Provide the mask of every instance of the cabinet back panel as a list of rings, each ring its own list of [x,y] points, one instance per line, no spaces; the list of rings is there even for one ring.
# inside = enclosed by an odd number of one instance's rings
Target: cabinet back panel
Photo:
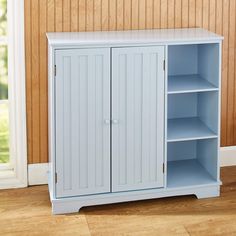
[[[182,160],[195,159],[197,156],[197,142],[195,141],[185,141],[183,142],[174,142],[168,143],[167,154],[167,161],[177,161]]]
[[[168,95],[168,119],[177,118],[192,117],[196,117],[197,115],[197,93],[188,93],[184,94],[180,94],[172,95]]]
[[[197,54],[198,46],[196,45],[175,45],[173,46],[169,46],[168,49],[168,75],[181,75],[196,74],[198,69],[198,52]]]

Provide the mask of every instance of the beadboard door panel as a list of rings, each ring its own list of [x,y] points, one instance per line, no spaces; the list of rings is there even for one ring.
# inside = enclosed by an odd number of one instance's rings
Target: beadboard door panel
[[[110,119],[110,50],[106,48],[101,49],[90,49],[56,50],[56,68],[57,72],[55,80],[55,100],[56,106],[55,111],[56,129],[56,171],[57,175],[56,196],[61,197],[109,192],[110,190],[110,122],[104,122]]]
[[[162,187],[163,182],[164,132],[164,71],[163,67],[164,57],[164,46],[155,47],[112,48],[112,142],[112,192]]]
[[[236,145],[236,75],[235,71],[236,65],[236,11],[235,0],[145,0],[78,0],[25,0],[25,38],[26,58],[27,124],[28,154],[28,163],[40,163],[47,162],[48,158],[47,97],[47,59],[46,32],[74,31],[123,30],[136,29],[163,28],[202,27],[211,31],[215,32],[224,36],[222,51],[222,82],[221,135],[221,146]]]

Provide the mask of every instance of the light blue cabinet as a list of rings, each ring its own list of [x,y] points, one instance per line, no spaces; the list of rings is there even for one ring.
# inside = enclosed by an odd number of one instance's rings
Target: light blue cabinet
[[[49,91],[49,186],[53,214],[75,212],[85,206],[164,197],[195,194],[198,198],[214,197],[219,196],[221,183],[219,162],[220,130],[221,46],[222,37],[201,28],[188,29],[150,30],[114,32],[48,33]]]

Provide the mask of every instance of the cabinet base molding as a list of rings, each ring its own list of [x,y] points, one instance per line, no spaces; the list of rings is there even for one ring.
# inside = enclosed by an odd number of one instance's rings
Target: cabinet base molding
[[[41,185],[48,184],[48,175],[47,175],[49,168],[49,164],[47,163],[38,163],[34,164],[28,164],[28,184],[29,186],[36,185]]]
[[[133,191],[128,193],[124,192],[111,193],[95,195],[90,195],[78,197],[71,197],[56,199],[52,197],[52,193],[50,194],[51,198],[52,206],[52,214],[61,214],[78,212],[83,207],[87,206],[108,204],[115,203],[134,201],[151,199],[167,197],[175,196],[190,195],[195,195],[199,199],[214,197],[218,197],[220,194],[220,183],[217,184],[205,186],[198,186],[178,188],[154,189],[138,191]],[[49,187],[49,191],[51,191],[50,186]]]
[[[228,146],[226,147],[221,147],[220,150],[220,166],[222,167],[231,166],[235,166],[236,164],[236,146]]]

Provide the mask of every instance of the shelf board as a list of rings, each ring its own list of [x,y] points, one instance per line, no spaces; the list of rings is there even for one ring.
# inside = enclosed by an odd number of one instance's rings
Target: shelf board
[[[204,185],[217,183],[217,182],[202,166],[196,159],[192,159],[188,160],[174,161],[169,161],[167,165],[167,187],[170,188],[174,188],[191,186],[198,185]]]
[[[195,92],[215,91],[218,91],[218,88],[206,80],[202,78],[198,75],[178,75],[176,76],[168,76],[168,94],[188,93]]]
[[[216,134],[211,130],[197,117],[192,117],[194,118],[184,118],[168,119],[167,136],[167,141],[169,142],[182,141],[191,140],[204,139],[213,138],[217,138],[217,134]]]

